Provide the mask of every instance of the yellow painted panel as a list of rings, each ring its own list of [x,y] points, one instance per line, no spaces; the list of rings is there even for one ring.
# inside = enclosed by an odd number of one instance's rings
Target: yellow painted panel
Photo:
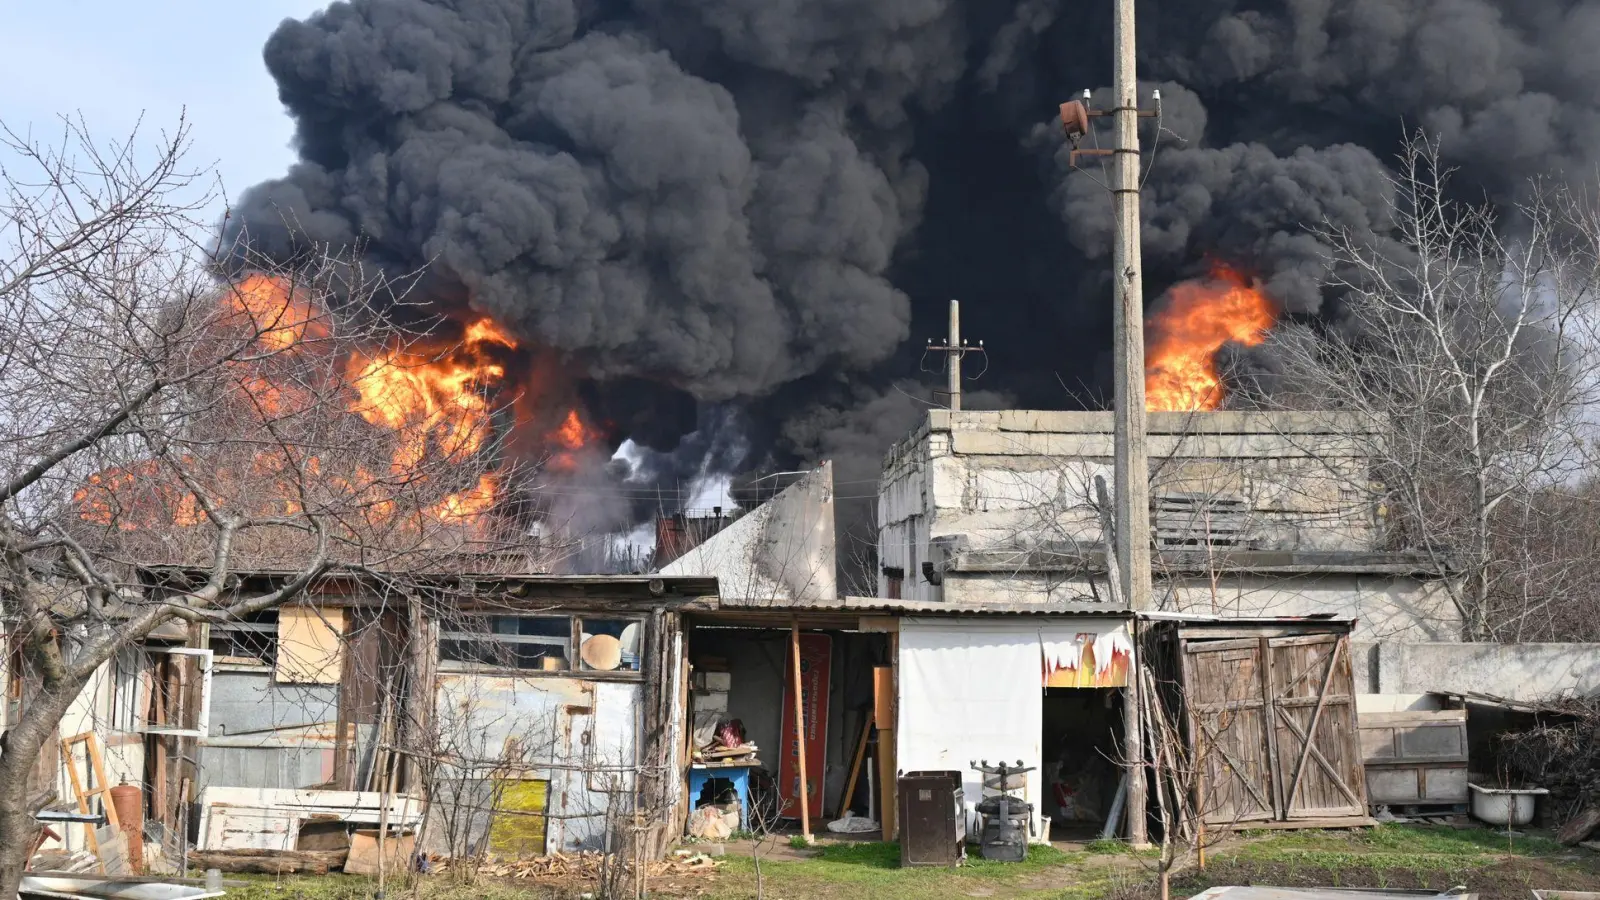
[[[283,607],[279,613],[275,678],[279,682],[309,684],[335,684],[340,681],[343,655],[342,631],[344,627],[343,610],[338,608],[291,607]]]
[[[545,815],[549,781],[543,780],[502,780],[495,783],[497,797],[490,828],[489,843],[491,854],[498,858],[509,859],[545,856],[546,832],[546,820]]]

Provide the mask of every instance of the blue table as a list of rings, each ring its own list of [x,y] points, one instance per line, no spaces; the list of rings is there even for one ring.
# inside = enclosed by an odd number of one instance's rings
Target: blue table
[[[740,822],[742,830],[749,830],[749,809],[750,805],[749,782],[749,771],[760,766],[759,762],[750,760],[733,763],[695,763],[690,765],[689,780],[689,798],[691,811],[707,784],[716,780],[728,781],[732,786],[740,803]]]

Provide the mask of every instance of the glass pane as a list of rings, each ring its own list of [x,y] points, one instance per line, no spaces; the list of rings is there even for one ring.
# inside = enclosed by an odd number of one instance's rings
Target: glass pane
[[[472,616],[457,621],[441,623],[440,656],[442,660],[529,671],[563,671],[569,668],[567,656],[570,647],[571,621],[568,617],[544,616]]]
[[[643,622],[635,619],[584,619],[579,622],[582,630],[579,655],[583,669],[601,671],[639,671],[643,649]]]

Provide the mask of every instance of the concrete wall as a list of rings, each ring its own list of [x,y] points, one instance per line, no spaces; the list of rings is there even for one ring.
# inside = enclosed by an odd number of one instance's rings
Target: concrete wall
[[[663,575],[717,576],[722,597],[784,601],[830,600],[837,596],[832,472],[831,463],[824,464],[660,570]]]
[[[1496,643],[1386,643],[1353,645],[1358,692],[1385,694],[1414,694],[1428,692],[1478,692],[1515,700],[1534,701],[1560,695],[1600,695],[1600,644],[1556,643],[1500,644]]]
[[[1323,614],[1356,619],[1354,639],[1366,642],[1409,639],[1448,642],[1460,639],[1460,619],[1439,583],[1401,575],[1219,573],[1215,580],[1201,576],[1156,577],[1153,587],[1157,610],[1235,617],[1290,617]],[[1003,604],[1009,606],[1041,605],[1085,609],[1110,606],[1104,575],[1020,572],[945,573],[941,590],[945,601],[953,605]]]
[[[940,592],[921,575],[922,561],[941,562],[940,537],[956,538],[968,550],[1029,549],[1042,546],[1097,546],[1101,536],[1094,498],[1097,475],[1112,488],[1113,422],[1109,412],[956,412],[934,410],[924,424],[886,456],[879,497],[881,565],[905,570],[904,598],[938,601]],[[1249,530],[1249,546],[1255,549],[1369,551],[1378,547],[1382,524],[1371,486],[1366,452],[1375,431],[1368,420],[1330,414],[1232,413],[1154,414],[1149,418],[1152,497],[1190,497],[1204,510],[1209,500],[1238,501]],[[1220,524],[1204,511],[1184,521],[1184,526],[1208,536]],[[888,587],[880,572],[880,593]]]

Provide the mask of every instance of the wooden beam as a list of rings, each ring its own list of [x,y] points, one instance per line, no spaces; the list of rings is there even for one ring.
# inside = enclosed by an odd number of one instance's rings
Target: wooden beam
[[[803,679],[801,669],[801,651],[798,618],[792,616],[790,622],[792,659],[793,699],[792,707],[796,737],[796,753],[799,781],[799,789],[796,801],[799,807],[803,838],[809,845],[813,840],[810,829],[809,808],[809,784],[807,774],[807,751],[803,696]]]
[[[853,795],[861,769],[869,737],[873,728],[875,716],[874,711],[869,709],[866,714],[858,744],[849,773],[845,789],[840,799],[840,815],[850,811],[850,801]]]
[[[1265,729],[1265,746],[1267,754],[1267,772],[1269,793],[1273,802],[1272,810],[1276,819],[1282,820],[1287,817],[1287,806],[1282,799],[1282,788],[1275,715],[1277,692],[1272,678],[1273,662],[1269,637],[1263,636],[1258,639],[1259,664],[1258,669],[1263,705],[1262,721]]]

